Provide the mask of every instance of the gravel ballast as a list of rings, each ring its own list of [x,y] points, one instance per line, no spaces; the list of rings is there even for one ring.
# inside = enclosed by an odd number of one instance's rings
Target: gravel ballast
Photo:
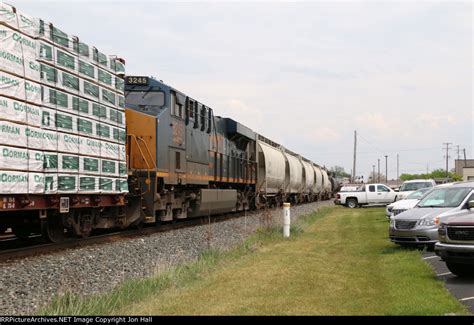
[[[49,302],[56,295],[69,291],[82,295],[88,295],[107,292],[125,280],[152,275],[178,264],[195,260],[201,252],[211,247],[227,250],[239,244],[257,229],[268,222],[268,214],[253,212],[246,216],[212,224],[169,231],[139,238],[125,239],[110,243],[69,250],[47,255],[32,257],[0,264],[0,315],[30,315]],[[299,217],[312,213],[320,207],[333,205],[332,201],[323,201],[291,207],[291,222],[296,221]],[[282,224],[282,209],[269,211],[273,223]]]

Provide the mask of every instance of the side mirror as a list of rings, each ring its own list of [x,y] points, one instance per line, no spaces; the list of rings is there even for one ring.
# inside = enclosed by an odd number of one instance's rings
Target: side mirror
[[[474,208],[474,200],[472,200],[468,202],[468,209]]]

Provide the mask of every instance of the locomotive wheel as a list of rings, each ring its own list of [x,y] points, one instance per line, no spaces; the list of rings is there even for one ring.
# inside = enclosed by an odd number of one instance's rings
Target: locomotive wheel
[[[64,231],[65,229],[63,225],[61,216],[57,215],[50,215],[42,224],[42,232],[44,237],[49,241],[53,243],[59,243],[65,241],[66,237]]]

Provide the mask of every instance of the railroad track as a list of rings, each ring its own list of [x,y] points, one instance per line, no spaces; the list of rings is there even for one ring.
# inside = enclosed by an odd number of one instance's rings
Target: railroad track
[[[255,214],[264,213],[265,210],[254,210],[223,215],[207,216],[198,218],[188,219],[158,226],[145,226],[140,229],[135,229],[97,235],[87,238],[66,240],[65,242],[55,243],[39,244],[16,248],[0,250],[0,263],[4,263],[15,260],[39,255],[55,253],[69,249],[79,248],[99,244],[103,244],[114,241],[138,237],[147,236],[157,233],[169,231],[184,228],[211,224],[245,216],[251,216]],[[271,208],[266,211],[271,212],[279,208]],[[15,245],[14,240],[9,245]]]

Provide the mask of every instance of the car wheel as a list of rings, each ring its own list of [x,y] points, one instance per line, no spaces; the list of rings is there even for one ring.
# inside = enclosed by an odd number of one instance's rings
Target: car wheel
[[[449,262],[445,262],[449,270],[454,274],[460,277],[474,277],[474,266],[469,264],[465,264]]]
[[[349,208],[356,208],[358,206],[357,201],[356,199],[348,199],[346,203]]]

